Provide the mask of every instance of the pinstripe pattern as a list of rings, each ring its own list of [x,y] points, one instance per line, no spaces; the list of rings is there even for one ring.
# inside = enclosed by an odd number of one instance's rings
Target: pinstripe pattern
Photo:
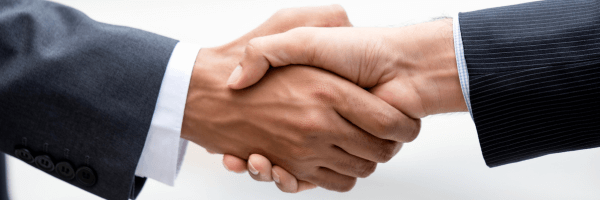
[[[469,77],[470,96],[472,115],[476,125],[483,155],[488,166],[492,167],[533,158],[549,154],[591,148],[600,147],[600,103],[600,56],[600,1],[580,0],[575,1],[551,0],[483,10],[459,14],[460,29]]]

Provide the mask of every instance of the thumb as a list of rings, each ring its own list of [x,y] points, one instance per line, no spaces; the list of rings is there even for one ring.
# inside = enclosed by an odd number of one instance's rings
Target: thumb
[[[312,39],[315,35],[315,32],[321,28],[316,28],[300,27],[287,32],[273,35],[255,38],[249,41],[249,44],[246,46],[244,55],[238,66],[237,66],[228,79],[227,84],[231,89],[242,89],[250,86],[258,82],[266,73],[270,66],[275,67],[286,66],[292,64],[310,65],[319,67],[318,63],[313,63],[314,59],[307,55],[314,55],[315,49],[311,46],[320,46],[312,44],[316,41]]]

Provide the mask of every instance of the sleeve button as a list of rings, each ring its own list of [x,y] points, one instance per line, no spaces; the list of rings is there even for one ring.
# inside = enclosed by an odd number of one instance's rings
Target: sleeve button
[[[23,149],[19,149],[15,150],[15,156],[20,159],[27,163],[32,163],[34,160],[34,158],[28,149],[22,148]]]
[[[75,176],[75,171],[72,166],[72,165],[67,162],[58,162],[60,163],[56,164],[56,171],[59,176],[60,177],[66,180],[70,180],[74,178]]]
[[[76,176],[77,182],[85,186],[93,186],[96,182],[96,177],[95,173],[91,168],[87,167],[80,167],[76,172]]]
[[[54,164],[50,157],[46,155],[40,155],[35,158],[35,162],[38,167],[43,170],[49,172],[54,170]]]

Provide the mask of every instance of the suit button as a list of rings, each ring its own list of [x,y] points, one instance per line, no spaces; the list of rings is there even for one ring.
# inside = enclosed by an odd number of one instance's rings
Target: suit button
[[[34,157],[32,155],[29,151],[28,149],[22,148],[23,149],[19,149],[15,150],[15,153],[16,157],[26,162],[26,163],[30,163],[34,161]]]
[[[57,164],[56,165],[56,169],[58,176],[66,180],[70,180],[74,178],[75,176],[75,171],[72,166],[72,165],[67,162],[61,162]]]
[[[38,167],[43,170],[49,172],[54,170],[54,164],[50,157],[46,155],[40,155],[35,158],[35,162]]]
[[[76,178],[79,183],[85,186],[93,186],[96,182],[96,177],[95,173],[91,168],[87,167],[80,167],[76,172]]]

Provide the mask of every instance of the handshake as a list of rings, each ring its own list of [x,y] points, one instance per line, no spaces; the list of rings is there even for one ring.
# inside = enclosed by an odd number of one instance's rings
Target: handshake
[[[230,43],[219,47],[202,49],[196,59],[185,108],[181,137],[198,144],[211,153],[225,154],[223,161],[227,169],[238,173],[248,170],[252,178],[259,181],[275,181],[280,190],[293,193],[317,187],[343,192],[352,189],[357,179],[366,177],[374,172],[378,163],[385,163],[398,153],[403,145],[416,139],[420,130],[420,118],[439,113],[468,111],[459,80],[453,42],[452,19],[445,19],[401,28],[353,28],[341,6],[282,9],[253,31]]]
[[[397,154],[404,144],[415,140],[420,132],[421,118],[440,113],[469,111],[476,127],[482,156],[489,168],[556,153],[600,147],[600,58],[600,21],[597,17],[600,1],[586,0],[565,1],[553,0],[461,13],[457,17],[397,28],[353,28],[341,6],[284,9],[278,12],[259,27],[228,44],[204,49],[166,37],[136,29],[97,22],[77,10],[47,0],[0,1],[0,136],[0,152],[11,155],[65,182],[107,199],[136,199],[147,177],[172,185],[186,143],[181,138],[194,142],[212,153],[224,154],[223,163],[232,172],[248,172],[257,181],[274,181],[281,191],[294,193],[319,186],[333,191],[349,191],[357,181],[373,173],[378,163],[385,163]],[[7,193],[3,191],[4,170],[0,169],[0,200]]]

